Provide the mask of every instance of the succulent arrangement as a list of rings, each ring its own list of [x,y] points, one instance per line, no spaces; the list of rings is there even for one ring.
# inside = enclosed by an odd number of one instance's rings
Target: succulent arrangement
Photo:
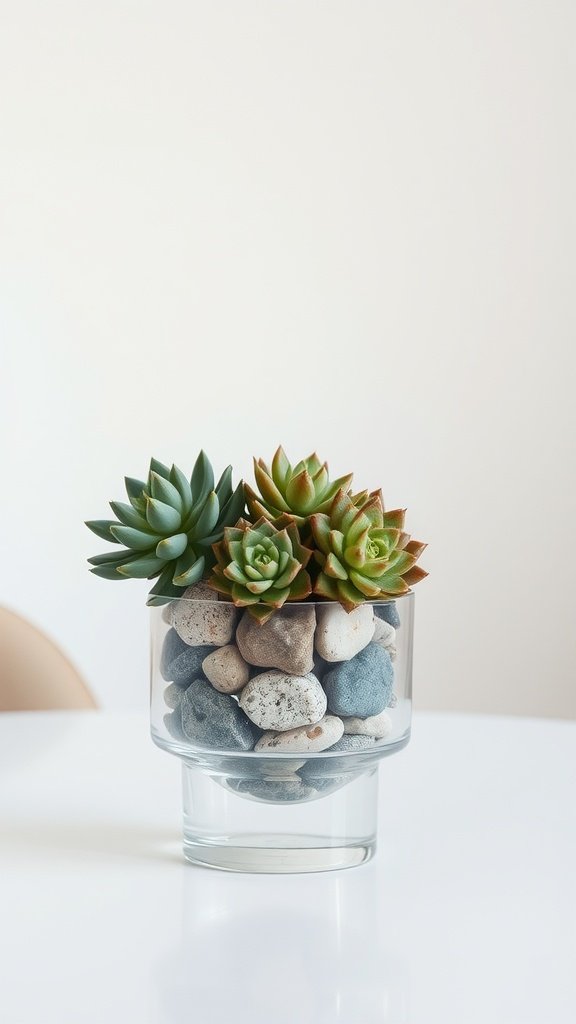
[[[397,597],[427,575],[416,563],[426,544],[413,540],[404,529],[405,510],[385,510],[381,491],[351,493],[352,473],[331,482],[327,465],[314,454],[292,466],[281,446],[268,466],[262,459],[254,460],[255,489],[241,481],[233,488],[231,466],[227,467],[216,484],[211,463],[203,451],[199,454],[189,480],[181,470],[152,459],[146,481],[125,477],[128,502],[109,502],[116,519],[90,520],[86,524],[98,537],[120,547],[89,559],[92,573],[106,579],[145,578],[155,580],[147,601],[152,605],[167,603],[184,594],[184,589],[203,580],[222,597],[244,608],[261,624],[286,602],[324,599],[338,602],[349,612],[364,602]]]

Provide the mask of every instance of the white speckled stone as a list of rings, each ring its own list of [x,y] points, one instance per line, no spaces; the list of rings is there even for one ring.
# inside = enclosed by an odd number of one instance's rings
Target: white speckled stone
[[[303,676],[312,671],[314,662],[314,634],[316,619],[314,607],[298,606],[291,605],[275,612],[269,620],[262,624],[255,620],[248,611],[244,613],[237,630],[236,641],[242,655],[246,661],[252,665],[265,668],[275,668],[294,675]]]
[[[348,735],[360,735],[377,739],[387,738],[391,733],[393,728],[393,724],[389,715],[384,711],[380,713],[366,718],[352,717],[342,719],[344,724],[344,733]]]
[[[395,628],[386,621],[375,616],[374,621],[375,628],[372,640],[382,646],[388,653],[393,662],[396,657],[396,648],[395,644],[396,632]]]
[[[185,600],[179,599],[173,603],[172,623],[176,631],[183,641],[191,646],[207,645],[224,646],[232,641],[237,615],[236,609],[230,602],[218,601],[216,593],[204,584],[200,583],[186,589],[182,596]]]
[[[267,730],[284,731],[316,723],[325,715],[327,704],[327,697],[321,685],[314,675],[294,676],[276,670],[272,670],[253,677],[243,690],[240,697],[240,705],[248,717],[261,728]]]
[[[242,657],[238,649],[233,643],[216,649],[207,656],[202,663],[202,671],[211,684],[219,691],[225,693],[237,693],[248,683],[250,672],[249,667]]]
[[[302,727],[285,732],[265,732],[256,745],[254,749],[261,752],[265,751],[278,752],[282,751],[300,753],[323,751],[339,740],[343,734],[343,723],[341,719],[335,716],[327,715],[318,723]]]
[[[361,605],[348,614],[337,602],[318,607],[315,645],[320,656],[329,662],[340,662],[349,660],[361,651],[372,639],[374,632],[374,616],[372,607],[368,604]]]

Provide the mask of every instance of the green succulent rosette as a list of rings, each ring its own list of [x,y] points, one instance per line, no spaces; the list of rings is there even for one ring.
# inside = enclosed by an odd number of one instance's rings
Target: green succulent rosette
[[[255,524],[242,519],[233,527],[225,527],[223,540],[213,545],[216,562],[208,582],[213,589],[230,598],[237,607],[246,607],[254,618],[263,623],[287,601],[302,601],[313,592],[310,577],[305,568],[313,552],[302,545],[295,522],[287,517],[275,525],[262,516]]]
[[[315,453],[292,466],[283,449],[279,447],[274,456],[270,467],[261,459],[254,459],[255,480],[260,493],[256,493],[249,485],[245,485],[246,502],[253,519],[263,517],[272,521],[283,515],[291,515],[300,527],[305,524],[311,515],[328,511],[337,492],[341,489],[347,491],[352,481],[352,473],[330,482],[327,463],[322,463]]]
[[[426,545],[414,540],[403,529],[406,510],[398,509],[385,512],[380,492],[363,492],[353,497],[341,489],[335,497],[327,514],[319,513],[311,516],[310,525],[316,548],[314,554],[320,570],[314,584],[314,593],[322,597],[337,601],[348,611],[368,600],[391,598],[407,593],[412,585],[425,577],[427,573],[415,564]]]
[[[242,481],[234,490],[232,486],[232,467],[227,467],[215,487],[213,469],[205,453],[201,452],[197,458],[190,481],[175,464],[170,468],[155,459],[151,460],[147,481],[124,478],[129,503],[110,501],[116,520],[93,520],[85,522],[90,530],[102,539],[123,547],[114,551],[90,558],[91,572],[106,579],[117,580],[131,578],[158,578],[149,595],[148,605],[161,604],[181,595],[183,589],[201,580],[214,561],[212,545],[221,539],[226,526],[235,523],[244,511],[244,494]]]

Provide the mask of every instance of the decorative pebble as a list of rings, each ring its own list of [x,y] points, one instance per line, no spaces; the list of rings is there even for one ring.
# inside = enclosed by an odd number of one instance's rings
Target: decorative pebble
[[[228,644],[233,638],[237,615],[234,605],[225,601],[218,601],[215,592],[203,584],[198,584],[185,590],[182,599],[176,600],[172,617],[173,625],[180,638],[187,644],[192,646],[205,645],[222,646]]]
[[[285,732],[265,732],[256,745],[255,751],[263,751],[312,752],[324,750],[333,745],[343,734],[343,724],[340,718],[327,714],[319,723],[298,728]]]
[[[366,717],[379,714],[387,705],[391,695],[394,678],[394,672],[391,660],[387,652],[378,643],[370,643],[352,659],[341,663],[328,672],[324,678],[323,683],[328,699],[328,707],[331,713],[345,717]]]
[[[375,741],[374,736],[364,735],[348,735],[345,733],[330,749],[330,751],[358,751],[374,745]]]
[[[204,678],[197,678],[185,691],[180,706],[183,731],[188,739],[200,745],[222,750],[252,750],[259,732],[242,711],[234,697],[218,692]]]
[[[274,669],[254,676],[241,692],[240,705],[249,718],[259,727],[266,730],[285,731],[319,722],[325,714],[327,703],[326,695],[315,675],[295,676]]]
[[[317,651],[323,659],[331,663],[346,661],[354,657],[371,641],[374,631],[373,610],[370,604],[360,605],[349,613],[335,602],[318,607],[318,622],[315,642]]]
[[[250,672],[249,666],[242,657],[236,645],[230,644],[213,650],[202,662],[202,671],[210,683],[219,691],[225,693],[237,693],[248,683]]]
[[[395,602],[392,601],[387,603],[374,605],[374,614],[376,616],[395,628],[399,627],[401,623],[400,617]]]
[[[176,709],[171,713],[165,715],[163,719],[165,727],[172,738],[178,741],[183,742],[186,738],[183,731],[180,710]]]
[[[396,632],[395,628],[382,619],[375,617],[374,621],[375,625],[373,641],[380,644],[387,651],[393,662],[396,657],[396,648],[395,644]]]
[[[182,686],[187,686],[199,675],[203,660],[216,649],[211,645],[204,645],[196,647],[191,647],[182,640],[173,628],[167,634],[165,639],[160,662],[161,673],[164,679],[178,684]]]
[[[382,713],[364,718],[356,717],[343,718],[345,736],[360,738],[366,738],[383,739],[388,737],[391,733],[393,728],[393,724],[389,715],[384,711],[380,712]]]
[[[328,662],[315,650],[314,653],[313,674],[321,681],[326,672],[334,665]]]
[[[293,757],[274,760],[266,756],[262,758],[260,771],[263,779],[266,780],[281,778],[291,778],[294,773],[298,771],[306,762],[302,760],[294,760]]]
[[[180,654],[187,650],[187,646],[172,627],[166,634],[163,644],[160,659],[160,670],[163,678],[167,681],[171,680],[170,668],[172,664]]]
[[[173,624],[172,623],[173,607],[174,602],[170,602],[162,606],[161,617],[163,621],[169,625]]]
[[[264,624],[257,622],[248,611],[244,613],[237,630],[236,641],[242,655],[247,662],[258,667],[272,667],[294,675],[304,676],[313,670],[313,647],[316,619],[314,607],[295,607],[291,605],[289,611],[279,610]]]
[[[185,688],[174,683],[170,683],[164,691],[163,697],[166,705],[173,710],[179,707],[182,697],[185,691]]]
[[[229,784],[236,792],[248,794],[266,802],[289,802],[302,801],[315,794],[315,789],[305,784],[303,780],[299,775],[294,774],[289,778],[274,780],[230,780]]]

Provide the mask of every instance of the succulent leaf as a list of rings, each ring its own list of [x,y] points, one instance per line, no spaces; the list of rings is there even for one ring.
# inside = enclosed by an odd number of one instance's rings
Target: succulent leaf
[[[119,543],[119,542],[110,531],[112,526],[116,525],[113,520],[91,520],[89,521],[85,521],[85,525],[98,537],[112,543]]]

